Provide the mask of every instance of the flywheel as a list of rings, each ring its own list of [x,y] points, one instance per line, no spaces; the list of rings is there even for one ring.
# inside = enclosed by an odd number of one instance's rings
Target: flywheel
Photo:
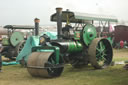
[[[22,41],[24,40],[24,36],[23,33],[19,32],[15,32],[11,35],[10,40],[11,45],[15,47],[17,45]]]
[[[92,41],[92,40],[96,38],[97,34],[96,33],[96,29],[92,24],[88,24],[84,26],[86,27],[83,28],[83,31],[82,35],[84,43],[88,46],[89,46],[89,45]]]

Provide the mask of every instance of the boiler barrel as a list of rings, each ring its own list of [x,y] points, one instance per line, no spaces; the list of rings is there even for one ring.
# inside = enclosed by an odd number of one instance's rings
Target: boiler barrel
[[[53,47],[54,46],[58,46],[60,48],[60,52],[64,53],[65,52],[71,53],[74,52],[78,52],[82,51],[83,47],[83,45],[79,42],[70,41],[68,42],[52,42]]]

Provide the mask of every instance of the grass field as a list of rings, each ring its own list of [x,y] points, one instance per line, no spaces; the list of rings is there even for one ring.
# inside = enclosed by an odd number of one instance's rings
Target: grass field
[[[26,69],[27,68],[24,68],[19,65],[14,65],[12,66],[5,66],[3,67],[3,71],[4,72],[0,73],[0,85],[128,85],[128,71],[124,69],[123,68],[124,65],[119,65],[111,66],[105,69],[99,70],[94,70],[94,68],[90,66],[86,67],[87,68],[75,69],[71,67],[73,66],[69,65],[65,65],[65,67],[64,71],[60,77],[48,79],[44,78],[36,78],[29,75]],[[128,50],[124,49],[120,50],[114,50],[114,59],[112,60],[117,61],[128,60]]]

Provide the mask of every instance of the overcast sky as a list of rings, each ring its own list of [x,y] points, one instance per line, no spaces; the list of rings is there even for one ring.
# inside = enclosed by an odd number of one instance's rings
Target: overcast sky
[[[73,11],[89,13],[104,14],[114,15],[118,18],[121,23],[123,21],[121,20],[128,21],[128,9],[127,3],[128,5],[128,0],[0,0],[0,25],[12,24],[21,25],[33,25],[33,21],[35,17],[39,18],[41,20],[40,24],[43,25],[49,25],[53,23],[50,23],[50,16],[51,14],[56,12],[55,9],[57,7],[62,7],[63,9],[64,10],[69,9]]]

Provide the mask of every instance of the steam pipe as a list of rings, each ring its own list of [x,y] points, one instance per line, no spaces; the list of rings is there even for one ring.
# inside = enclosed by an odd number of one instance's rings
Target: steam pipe
[[[57,35],[58,39],[61,39],[62,33],[62,8],[56,8],[56,12],[57,20]]]
[[[39,25],[40,19],[36,18],[34,19],[35,25],[35,36],[39,35]]]

